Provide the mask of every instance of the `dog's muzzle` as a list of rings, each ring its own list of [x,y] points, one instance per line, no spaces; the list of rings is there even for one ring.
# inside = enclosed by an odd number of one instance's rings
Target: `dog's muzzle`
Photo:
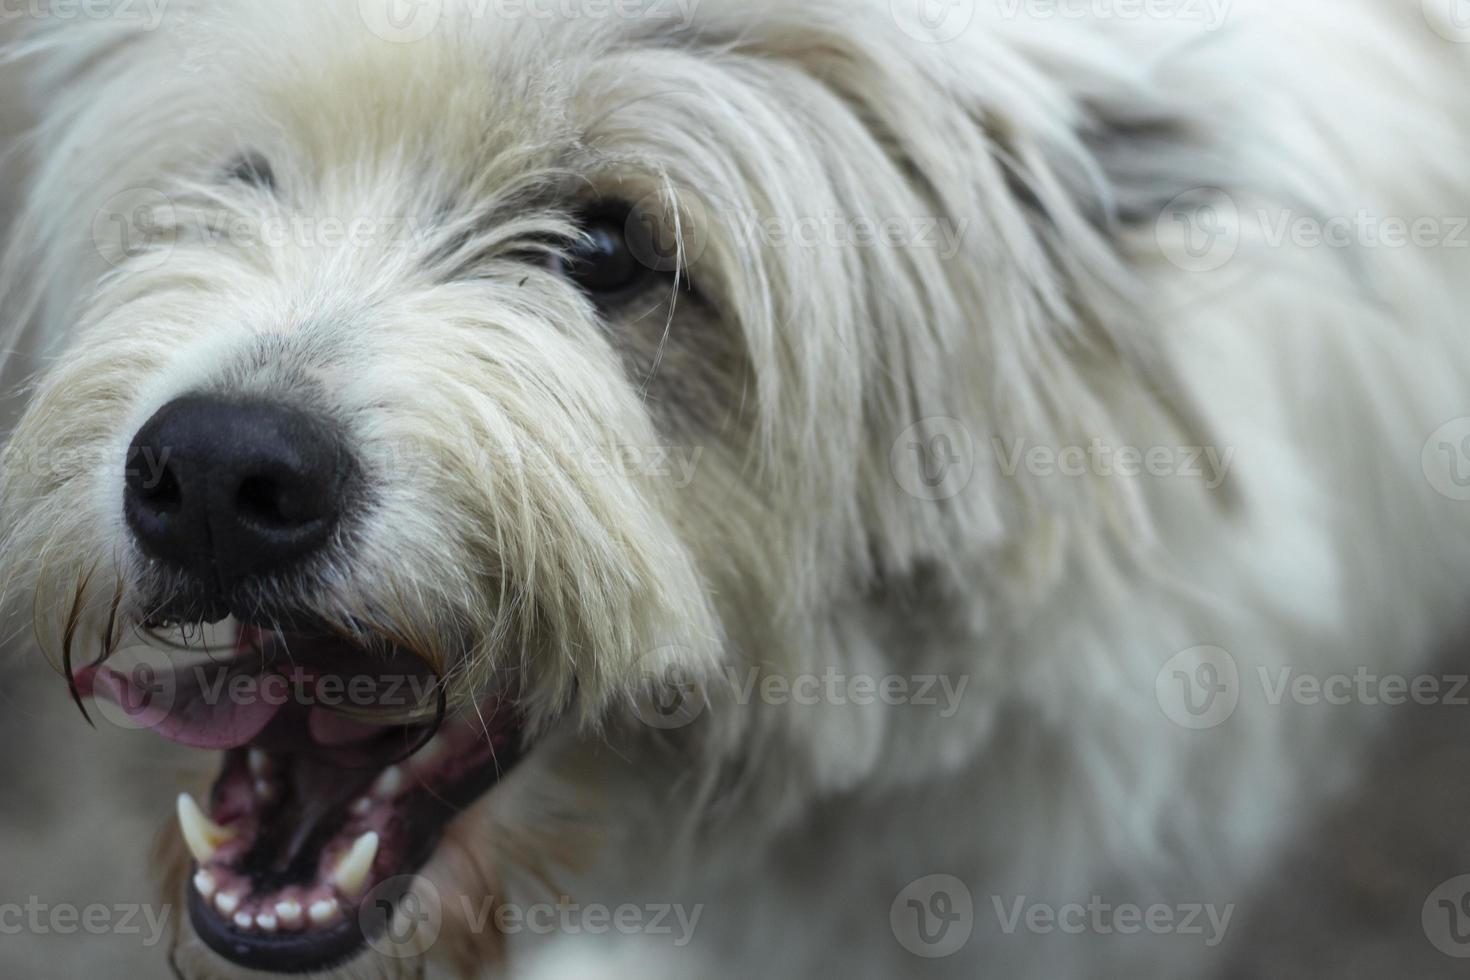
[[[221,957],[250,969],[294,973],[328,970],[352,958],[387,927],[381,908],[395,905],[408,881],[433,855],[446,825],[514,768],[525,748],[519,708],[509,682],[451,709],[441,666],[381,623],[333,620],[312,608],[318,561],[350,558],[349,528],[365,497],[363,475],[340,427],[306,410],[247,396],[193,393],[169,402],[141,427],[129,447],[124,492],[125,520],[147,565],[148,608],[140,624],[155,631],[174,623],[187,634],[202,623],[235,617],[233,649],[208,648],[132,674],[99,660],[68,674],[76,701],[104,701],[138,727],[192,748],[223,751],[221,772],[203,806],[187,795],[179,797],[179,827],[192,858],[187,900],[194,934]]]

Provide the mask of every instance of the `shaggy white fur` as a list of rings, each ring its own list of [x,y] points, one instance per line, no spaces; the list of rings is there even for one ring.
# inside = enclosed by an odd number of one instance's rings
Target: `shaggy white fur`
[[[111,1],[106,16],[63,16],[51,0],[12,52],[31,75],[38,168],[6,255],[7,348],[44,366],[5,456],[3,583],[53,650],[70,627],[100,643],[114,599],[128,623],[170,582],[134,554],[121,514],[122,467],[131,436],[161,405],[192,389],[250,392],[312,405],[348,427],[377,495],[373,514],[323,562],[258,598],[296,589],[342,628],[413,639],[472,701],[507,667],[519,670],[538,743],[523,766],[461,818],[423,876],[445,907],[429,971],[569,977],[1033,977],[1205,975],[1233,908],[1307,806],[1350,773],[1359,714],[1270,695],[1278,677],[1409,674],[1458,621],[1470,568],[1470,509],[1456,479],[1470,412],[1466,49],[1438,6],[1379,0],[1126,4],[923,4],[872,2],[503,5],[456,0],[408,6],[392,21],[370,0]],[[602,310],[535,256],[574,236],[577,201],[633,202],[671,275],[630,307]],[[654,930],[511,929],[503,968],[460,897],[671,908],[693,921],[688,944]],[[1080,932],[1031,923],[1025,910],[1091,903],[1196,912],[1203,936],[1181,927],[1130,932],[1089,913]],[[185,932],[177,956],[188,976],[234,975]],[[647,708],[672,683],[697,699],[677,726]],[[376,950],[346,972],[373,977],[423,966]],[[238,159],[269,161],[274,187],[227,178]],[[852,681],[907,685],[910,696],[863,697]]]

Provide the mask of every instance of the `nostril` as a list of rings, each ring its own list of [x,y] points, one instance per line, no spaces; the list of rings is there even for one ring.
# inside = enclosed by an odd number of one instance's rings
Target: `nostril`
[[[246,477],[241,483],[236,495],[236,511],[242,520],[262,528],[280,530],[296,528],[317,520],[320,516],[299,489],[293,488],[293,482],[263,475]]]

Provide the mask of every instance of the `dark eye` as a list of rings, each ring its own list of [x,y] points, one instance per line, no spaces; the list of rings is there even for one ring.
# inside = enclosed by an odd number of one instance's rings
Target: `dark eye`
[[[270,162],[258,154],[250,153],[241,156],[231,163],[226,172],[227,179],[266,191],[274,191],[278,185]]]
[[[558,270],[592,297],[605,297],[629,291],[651,275],[652,271],[629,246],[627,235],[627,211],[612,210],[591,215],[583,224],[584,237],[577,240],[565,257],[557,261]]]

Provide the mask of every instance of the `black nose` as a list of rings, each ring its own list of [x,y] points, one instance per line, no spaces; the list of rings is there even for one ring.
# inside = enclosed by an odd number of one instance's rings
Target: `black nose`
[[[141,428],[129,449],[125,496],[125,517],[144,552],[187,572],[205,589],[227,591],[247,577],[281,570],[321,548],[340,519],[350,471],[349,455],[332,427],[303,411],[260,400],[191,395],[168,403]]]

